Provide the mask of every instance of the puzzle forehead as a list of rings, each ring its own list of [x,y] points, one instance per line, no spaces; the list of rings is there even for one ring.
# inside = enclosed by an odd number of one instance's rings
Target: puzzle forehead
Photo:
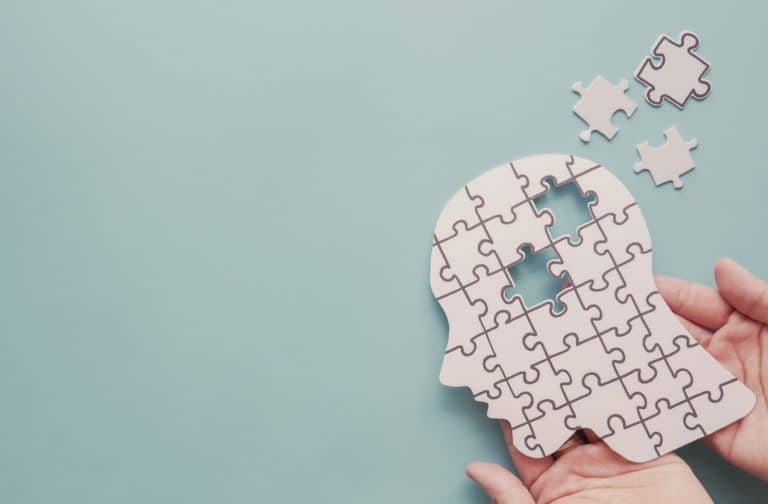
[[[512,427],[513,443],[525,455],[539,457],[553,453],[576,429],[589,428],[617,452],[630,460],[643,461],[667,452],[741,417],[755,404],[753,395],[697,345],[659,296],[652,275],[650,237],[641,211],[626,187],[604,167],[588,160],[568,155],[549,154],[529,157],[492,169],[461,188],[446,204],[437,222],[432,242],[430,279],[432,290],[448,319],[449,335],[439,379],[445,385],[470,387],[476,400],[488,403],[488,417],[506,419]],[[557,295],[565,310],[556,314],[552,299],[530,307],[520,296],[504,296],[515,284],[508,268],[526,259],[522,246],[528,245],[534,254],[548,248],[556,258],[547,265],[552,275],[570,279],[570,286]],[[537,206],[536,199],[548,190],[548,184],[576,183],[583,195],[594,194],[589,220],[572,236],[552,235],[553,212]],[[696,414],[691,398],[705,395],[719,398],[727,408],[715,408],[707,418]]]

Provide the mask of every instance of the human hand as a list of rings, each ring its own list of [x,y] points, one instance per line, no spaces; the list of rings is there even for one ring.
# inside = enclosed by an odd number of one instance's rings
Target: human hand
[[[753,391],[757,397],[756,405],[750,414],[738,421],[709,435],[706,439],[716,452],[735,465],[763,479],[768,480],[768,366],[768,283],[759,279],[731,259],[723,259],[716,264],[715,275],[717,290],[706,286],[669,277],[657,276],[657,287],[670,307],[678,316],[694,338],[726,368]]]
[[[525,456],[513,446],[511,429],[507,421],[501,421],[507,447],[521,479],[500,465],[484,462],[473,462],[466,469],[468,476],[482,486],[495,504],[525,504],[558,502],[563,504],[579,502],[645,504],[649,502],[678,504],[683,501],[688,504],[711,503],[711,499],[687,464],[675,454],[669,454],[645,463],[638,464],[627,461],[612,451],[605,443],[598,440],[571,448],[555,460],[552,456],[536,459]]]

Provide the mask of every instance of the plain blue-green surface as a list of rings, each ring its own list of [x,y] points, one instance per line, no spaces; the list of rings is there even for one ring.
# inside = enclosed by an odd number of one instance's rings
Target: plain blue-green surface
[[[631,190],[643,208],[654,239],[656,271],[711,283],[714,260],[728,254],[767,278],[764,188],[766,182],[764,21],[768,12],[756,3],[646,2],[469,2],[408,0],[378,3],[139,0],[129,2],[5,0],[0,7],[0,499],[8,503],[486,502],[462,472],[466,462],[479,458],[508,464],[499,430],[465,389],[442,388],[437,378],[447,325],[427,286],[431,230],[444,201],[465,182],[500,162],[540,152],[572,152],[606,164]],[[584,125],[569,111],[577,99],[570,84],[602,74],[613,81],[629,77],[662,31],[675,35],[686,27],[702,36],[701,54],[712,62],[712,95],[680,112],[667,104],[657,111],[642,101],[642,89],[633,80],[629,94],[640,106],[634,118],[616,117],[620,133],[610,144],[598,136],[585,146],[576,137]],[[673,124],[702,143],[682,191],[654,187],[648,174],[632,173],[638,142],[662,143],[662,130]],[[729,467],[699,443],[681,451],[717,502],[755,502],[768,486]]]

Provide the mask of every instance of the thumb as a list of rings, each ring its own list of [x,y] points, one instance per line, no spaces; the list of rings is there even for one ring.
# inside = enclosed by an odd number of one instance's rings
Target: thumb
[[[495,504],[535,504],[535,501],[527,489],[519,479],[511,472],[497,464],[485,462],[473,462],[468,465],[466,469],[466,474],[484,489]]]

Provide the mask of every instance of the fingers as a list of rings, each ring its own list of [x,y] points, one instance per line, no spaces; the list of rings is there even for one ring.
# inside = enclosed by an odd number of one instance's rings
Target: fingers
[[[506,420],[501,420],[501,424],[504,437],[508,451],[518,473],[526,486],[532,485],[539,477],[539,476],[553,465],[554,461],[553,457],[549,456],[541,458],[535,458],[529,457],[520,452],[514,445],[512,431],[510,425]]]
[[[523,483],[508,470],[496,464],[485,462],[473,462],[467,466],[466,473],[470,478],[481,486],[486,491],[493,502],[500,504],[536,504],[532,496]]]
[[[721,295],[737,310],[752,319],[764,324],[768,324],[768,283],[756,277],[743,267],[731,259],[726,258],[720,260],[715,267],[715,278]]]
[[[660,275],[655,277],[657,287],[672,311],[685,318],[707,329],[715,330],[725,323],[732,310],[730,306],[716,290],[705,285]]]

